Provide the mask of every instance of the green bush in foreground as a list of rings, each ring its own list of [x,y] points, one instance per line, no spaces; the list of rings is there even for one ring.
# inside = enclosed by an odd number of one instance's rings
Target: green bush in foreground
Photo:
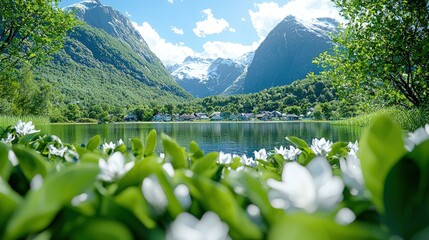
[[[154,153],[157,135],[154,130],[146,137],[145,144],[139,139],[131,139],[132,146],[127,147],[121,140],[116,143],[100,143],[100,136],[95,136],[84,146],[62,143],[58,137],[51,135],[41,136],[31,123],[20,122],[15,126],[8,127],[0,136],[0,239],[237,239],[387,239],[392,237],[407,239],[427,239],[429,235],[429,124],[404,138],[401,129],[386,117],[379,117],[365,132],[359,143],[331,142],[324,139],[314,139],[310,145],[295,136],[286,139],[293,144],[288,148],[280,147],[268,152],[264,149],[254,152],[255,157],[239,156],[218,152],[204,153],[195,142],[191,142],[186,150],[169,137],[162,134],[163,153]]]

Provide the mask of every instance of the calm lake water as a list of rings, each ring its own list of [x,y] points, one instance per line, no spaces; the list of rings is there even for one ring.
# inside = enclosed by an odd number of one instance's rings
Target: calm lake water
[[[164,133],[174,138],[182,147],[187,147],[190,141],[196,141],[204,152],[219,151],[230,153],[253,155],[253,151],[265,148],[272,151],[276,147],[290,145],[284,137],[291,136],[296,136],[310,143],[312,138],[320,138],[324,137],[332,141],[352,141],[359,140],[361,133],[363,129],[359,127],[341,126],[331,125],[325,122],[238,122],[224,123],[218,122],[196,123],[188,123],[137,123],[99,124],[55,125],[43,126],[37,127],[45,133],[56,135],[65,142],[78,144],[87,143],[92,136],[99,134],[104,142],[116,141],[122,139],[130,147],[129,139],[134,138],[139,138],[145,141],[147,135],[152,129],[156,129],[158,136],[157,152],[162,152],[161,140],[160,135]]]

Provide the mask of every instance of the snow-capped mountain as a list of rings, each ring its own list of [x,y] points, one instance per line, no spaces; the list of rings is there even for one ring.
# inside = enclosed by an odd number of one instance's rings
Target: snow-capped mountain
[[[296,80],[305,78],[308,73],[313,72],[317,73],[321,70],[316,65],[312,63],[313,59],[321,53],[330,49],[332,42],[328,34],[337,31],[338,23],[336,20],[328,18],[321,18],[310,20],[305,20],[299,19],[293,16],[288,16],[272,30],[261,44],[256,51],[252,62],[248,68],[247,74],[243,81],[242,92],[239,88],[235,93],[248,93],[257,92],[267,88],[289,84]]]
[[[237,79],[245,70],[252,59],[254,53],[249,53],[237,59],[229,59],[219,58],[215,59],[191,57],[186,58],[183,63],[168,67],[168,69],[173,77],[177,82],[181,86],[188,91],[195,97],[202,97],[225,94],[225,90],[231,87]]]
[[[178,64],[168,67],[168,69],[171,74],[177,82],[185,81],[191,79],[193,79],[201,83],[206,83],[208,80],[208,70],[214,59],[207,58],[191,57],[187,57],[182,64]]]

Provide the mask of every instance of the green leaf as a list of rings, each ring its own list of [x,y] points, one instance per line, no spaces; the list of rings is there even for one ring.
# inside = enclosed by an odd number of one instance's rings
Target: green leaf
[[[157,174],[161,171],[161,167],[158,163],[156,158],[154,157],[148,157],[141,161],[136,162],[134,167],[129,170],[117,183],[118,187],[116,193],[118,193],[124,190],[128,187],[137,186],[141,185],[143,179],[153,173],[153,174]]]
[[[231,237],[237,239],[262,239],[262,233],[258,226],[251,222],[244,211],[235,199],[233,195],[228,188],[221,184],[201,176],[195,175],[191,178],[184,177],[193,187],[189,186],[191,195],[199,201],[202,206],[208,211],[212,211],[218,214],[222,221],[226,222],[230,227]]]
[[[386,221],[392,232],[401,236],[405,239],[415,238],[415,236],[421,237],[429,235],[426,229],[429,224],[429,139],[414,147],[412,152],[408,154],[393,166],[386,178],[384,193],[385,217]]]
[[[333,144],[331,150],[327,156],[327,159],[331,160],[331,158],[339,153],[341,153],[344,148],[347,147],[348,143],[346,142],[337,142]]]
[[[291,136],[285,137],[287,138],[285,139],[289,141],[297,147],[301,149],[309,148],[308,144],[303,140],[297,137]]]
[[[173,216],[176,216],[182,212],[183,208],[175,197],[172,186],[167,178],[158,162],[156,157],[152,156],[144,159],[141,161],[136,162],[135,166],[117,182],[118,186],[115,194],[118,194],[130,187],[137,186],[141,186],[143,179],[147,177],[152,174],[156,175],[161,185],[168,200],[168,209]]]
[[[147,228],[151,229],[156,226],[156,222],[150,218],[150,210],[146,201],[143,197],[141,189],[137,187],[129,187],[120,193],[119,195],[115,197],[114,201],[120,205],[130,210]]]
[[[146,142],[146,146],[144,152],[144,156],[146,157],[153,154],[154,153],[156,148],[157,134],[155,129],[154,129],[152,130],[151,130],[147,137]]]
[[[132,234],[128,228],[123,224],[119,222],[107,219],[94,219],[96,218],[85,221],[80,227],[79,225],[78,231],[72,231],[68,239],[75,240],[87,239],[96,240],[103,240],[107,239],[118,240],[133,240],[134,238]]]
[[[45,158],[33,150],[25,147],[21,145],[13,145],[13,151],[17,157],[19,162],[19,165],[26,178],[31,181],[36,175],[40,174],[44,178],[47,174],[50,168],[50,166]]]
[[[273,209],[270,202],[268,197],[267,192],[260,180],[256,174],[252,172],[246,172],[242,171],[238,172],[228,175],[227,181],[231,184],[233,188],[239,188],[244,190],[244,194],[249,198],[250,202],[254,203],[260,210],[262,214],[267,220],[272,220],[269,218]]]
[[[5,144],[1,142],[0,143],[0,177],[1,177],[6,180],[8,180],[12,169],[12,166],[9,160],[9,156],[8,158],[9,152],[9,147]]]
[[[127,148],[125,144],[121,144],[117,146],[114,150],[114,152],[120,152],[124,154],[126,154],[127,150]]]
[[[417,145],[409,155],[411,159],[412,159],[419,165],[420,169],[424,170],[427,169],[429,168],[429,140],[427,140]],[[424,173],[425,174],[429,174],[425,170]]]
[[[19,207],[22,201],[22,197],[11,189],[11,188],[0,176],[0,231],[0,236],[2,235],[3,229],[6,225],[6,223],[12,215],[15,210]]]
[[[360,157],[362,169],[366,187],[372,195],[372,200],[376,208],[380,213],[384,213],[383,200],[384,183],[388,173],[392,167],[406,152],[403,141],[401,129],[387,116],[380,116],[369,126],[363,134],[360,143]]]
[[[144,148],[142,143],[140,139],[134,138],[132,139],[131,140],[132,146],[132,150],[135,157],[140,158],[142,157],[144,152]]]
[[[193,141],[191,141],[189,145],[189,151],[191,159],[194,161],[197,159],[204,157],[204,153],[201,150],[197,143]]]
[[[198,174],[201,174],[209,178],[211,178],[216,172],[218,168],[218,166],[216,162],[218,158],[218,153],[216,152],[212,152],[201,158],[199,159],[194,162],[191,167],[191,170]]]
[[[186,158],[186,154],[183,148],[178,145],[177,142],[168,136],[164,134],[162,136],[162,142],[166,159],[171,162],[174,168],[176,169],[183,168],[187,168],[188,166],[187,160]]]
[[[98,163],[101,157],[99,156],[101,155],[91,152],[90,152],[83,154],[80,158],[80,162],[83,163],[93,163],[98,165]]]
[[[362,240],[369,239],[367,240],[380,239],[388,239],[388,238],[381,228],[355,223],[345,226],[339,225],[331,219],[315,214],[312,215],[298,212],[287,215],[279,216],[275,223],[270,229],[267,239],[271,240],[284,239],[286,235],[288,239],[316,239],[320,240],[339,239]]]
[[[399,235],[405,239],[410,239],[416,233],[429,225],[429,182],[423,177],[423,173],[417,164],[407,156],[393,166],[386,178],[384,193],[385,219],[386,222],[392,232]]]
[[[34,133],[25,135],[20,138],[19,139],[18,143],[24,145],[33,140],[41,133],[38,132]]]
[[[99,171],[98,166],[81,164],[82,165],[72,165],[59,172],[54,172],[46,177],[41,188],[36,190],[32,189],[27,195],[24,201],[11,217],[6,228],[5,235],[5,239],[14,239],[22,237],[28,234],[37,232],[46,228],[51,222],[64,205],[69,204],[72,198],[80,194],[92,186]]]
[[[85,154],[86,153],[92,152],[91,151],[84,147],[80,146],[74,146],[76,150],[77,153],[81,156]]]
[[[87,144],[86,147],[88,150],[93,151],[99,147],[101,143],[101,139],[100,135],[96,135],[90,139]]]
[[[302,151],[298,159],[298,162],[303,165],[307,165],[316,155],[314,153],[304,140],[301,139],[296,137],[290,136],[291,137],[286,137],[286,140],[290,141],[292,143],[298,148]]]

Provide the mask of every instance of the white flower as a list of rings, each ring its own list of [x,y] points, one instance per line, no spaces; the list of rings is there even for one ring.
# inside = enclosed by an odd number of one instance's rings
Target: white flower
[[[331,151],[333,143],[330,140],[326,141],[325,138],[321,138],[320,140],[318,139],[313,139],[312,142],[311,148],[315,154],[319,156],[326,157],[329,152]]]
[[[218,158],[218,162],[219,164],[223,164],[226,165],[231,163],[233,158],[231,154],[226,154],[221,151],[220,150]]]
[[[0,140],[2,142],[7,144],[12,143],[12,141],[16,138],[11,134],[13,133],[8,133],[8,134],[7,138],[4,138]]]
[[[254,151],[255,160],[256,159],[265,160],[266,162],[267,158],[267,154],[265,149],[263,149],[265,148],[261,149],[258,151]]]
[[[243,165],[250,166],[254,168],[256,168],[257,164],[257,161],[253,160],[253,158],[249,157],[251,158],[247,158],[247,156],[246,155],[242,155],[240,159],[240,161]]]
[[[295,146],[290,146],[290,148],[289,149],[285,148],[282,146],[281,145],[279,149],[275,148],[275,153],[282,155],[285,160],[296,161],[298,156],[300,155],[302,151],[300,149],[293,147]]]
[[[101,171],[99,175],[98,174],[98,178],[104,181],[111,182],[112,182],[122,177],[126,173],[134,166],[134,162],[125,163],[125,159],[122,153],[118,152],[114,152],[108,159],[107,162],[103,159],[99,159],[99,167]]]
[[[174,177],[174,172],[175,174],[173,166],[170,162],[167,162],[163,164],[162,167],[170,177]]]
[[[48,148],[49,148],[49,154],[52,155],[58,156],[60,157],[64,157],[65,152],[68,150],[68,147],[63,147],[57,148],[52,144],[50,144]]]
[[[228,225],[221,221],[217,214],[210,212],[206,212],[202,217],[200,221],[192,215],[186,212],[180,214],[170,226],[167,232],[166,240],[220,240],[229,239],[228,234]]]
[[[340,166],[342,173],[343,178],[345,185],[349,187],[351,190],[352,195],[356,195],[363,190],[364,186],[363,174],[362,171],[359,158],[354,154],[349,153],[346,159],[342,158],[340,160]]]
[[[418,145],[423,142],[429,139],[429,124],[426,124],[425,127],[422,127],[418,129],[414,132],[408,134],[408,138],[406,140],[405,138],[405,143],[407,150],[412,151],[416,145]]]
[[[162,163],[165,157],[165,154],[164,153],[160,153],[158,159],[157,157],[157,162],[160,163]]]
[[[41,130],[35,130],[35,126],[32,123],[32,121],[26,122],[22,122],[20,119],[15,127],[15,129],[16,133],[20,136],[23,136],[29,134],[38,132]]]
[[[359,149],[358,144],[358,142],[357,141],[353,142],[355,143],[349,142],[347,146],[349,149],[349,154],[353,154],[356,155]]]
[[[123,144],[125,144],[122,139],[119,139],[116,145],[119,146]]]
[[[152,174],[144,179],[142,185],[142,191],[144,196],[149,203],[158,214],[162,214],[164,212],[168,205],[168,200],[156,176]]]
[[[178,200],[185,209],[188,209],[190,206],[192,201],[190,195],[189,190],[187,186],[183,184],[179,184],[174,190],[174,194]]]
[[[104,143],[102,146],[103,151],[106,153],[110,152],[108,151],[110,150],[114,151],[115,147],[116,149],[116,144],[112,142],[108,143]]]
[[[71,204],[74,206],[79,206],[79,205],[87,200],[88,200],[89,195],[87,193],[83,193],[81,194],[76,196],[71,200]]]
[[[353,211],[348,208],[344,208],[340,209],[335,217],[335,220],[338,224],[343,225],[347,225],[353,222],[356,218],[356,216]]]
[[[43,177],[39,174],[38,174],[34,176],[30,183],[30,185],[31,189],[36,190],[40,189],[42,187],[44,180],[43,182]]]
[[[12,165],[13,166],[17,166],[19,163],[18,159],[14,152],[11,150],[9,150],[8,153],[8,158],[10,162]]]
[[[272,188],[269,192],[270,201],[273,207],[286,209],[291,207],[301,209],[311,213],[317,210],[317,209],[326,210],[333,208],[342,198],[342,193],[344,185],[340,178],[332,175],[332,170],[330,165],[324,157],[316,157],[305,167],[296,162],[290,162],[285,164],[282,175],[282,181],[277,181],[273,179],[268,179],[267,184]]]

